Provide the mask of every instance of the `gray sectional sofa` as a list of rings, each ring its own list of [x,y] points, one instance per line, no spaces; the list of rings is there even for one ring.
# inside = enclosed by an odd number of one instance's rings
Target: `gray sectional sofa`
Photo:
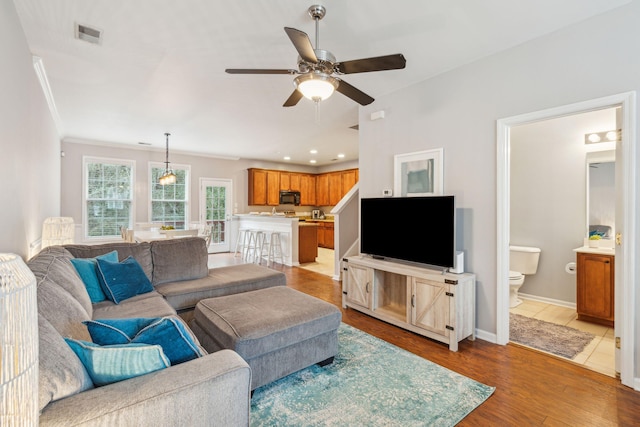
[[[93,319],[106,319],[174,316],[182,321],[179,315],[187,316],[197,303],[202,299],[285,285],[287,280],[283,273],[253,264],[245,264],[209,269],[204,239],[199,238],[183,238],[147,243],[129,243],[121,242],[98,245],[67,245],[46,248],[26,263],[36,276],[39,320],[40,363],[39,386],[40,424],[56,426],[160,426],[197,425],[246,426],[249,422],[251,371],[246,362],[234,351],[223,350],[141,376],[99,387],[95,386],[80,360],[65,341],[63,337],[91,341],[87,328],[82,322]],[[71,262],[72,258],[92,258],[117,250],[120,261],[130,256],[136,259],[153,285],[153,291],[131,297],[117,304],[110,301],[92,303],[83,282]]]

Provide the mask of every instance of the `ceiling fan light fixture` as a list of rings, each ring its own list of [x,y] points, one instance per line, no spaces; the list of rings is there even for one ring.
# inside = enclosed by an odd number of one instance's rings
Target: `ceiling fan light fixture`
[[[294,82],[296,89],[302,93],[304,97],[305,97],[316,102],[324,100],[330,97],[337,88],[339,84],[338,80],[331,76],[324,73],[314,72],[301,75],[295,78]]]

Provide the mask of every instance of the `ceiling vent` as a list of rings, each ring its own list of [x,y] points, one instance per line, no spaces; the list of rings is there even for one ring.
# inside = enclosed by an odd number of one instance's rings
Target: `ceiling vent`
[[[101,44],[101,35],[102,31],[85,25],[80,24],[76,24],[75,33],[76,38],[83,40],[90,43],[97,44]]]

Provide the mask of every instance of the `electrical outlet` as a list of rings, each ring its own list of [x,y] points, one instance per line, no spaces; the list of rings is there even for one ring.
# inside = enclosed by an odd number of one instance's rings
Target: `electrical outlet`
[[[392,190],[390,189],[383,189],[382,192],[383,197],[391,197],[393,194]]]

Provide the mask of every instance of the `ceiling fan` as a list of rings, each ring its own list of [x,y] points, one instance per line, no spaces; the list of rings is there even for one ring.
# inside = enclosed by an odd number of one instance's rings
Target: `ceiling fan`
[[[298,69],[225,69],[228,74],[278,74],[299,75],[293,80],[296,88],[282,106],[287,107],[295,106],[303,96],[317,103],[329,97],[335,90],[357,102],[362,105],[367,105],[373,102],[373,98],[335,75],[339,75],[399,69],[405,68],[406,60],[402,54],[397,54],[339,62],[331,52],[319,48],[318,44],[319,34],[319,21],[326,15],[326,8],[321,5],[313,5],[308,10],[309,15],[315,20],[316,44],[314,49],[307,34],[297,29],[286,27],[284,29],[299,54],[298,63]]]

